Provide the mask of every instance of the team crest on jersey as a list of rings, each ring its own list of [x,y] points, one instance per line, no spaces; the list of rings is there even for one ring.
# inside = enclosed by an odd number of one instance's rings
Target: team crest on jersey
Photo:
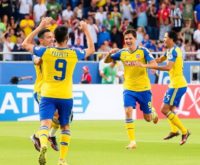
[[[136,54],[136,58],[140,58],[140,54]]]
[[[173,58],[172,54],[168,54],[168,59],[172,59]]]

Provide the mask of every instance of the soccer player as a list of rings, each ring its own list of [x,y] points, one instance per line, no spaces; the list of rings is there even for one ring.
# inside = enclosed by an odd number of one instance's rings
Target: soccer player
[[[23,43],[23,47],[37,56],[41,57],[43,62],[42,64],[43,68],[42,75],[43,73],[43,81],[41,90],[40,115],[41,125],[39,133],[39,137],[41,145],[41,149],[40,153],[39,160],[40,165],[45,165],[46,163],[47,142],[48,138],[48,134],[52,119],[56,109],[58,110],[60,126],[61,126],[60,145],[60,154],[58,164],[61,165],[67,165],[65,158],[67,156],[70,139],[70,127],[69,122],[73,104],[72,91],[72,80],[74,69],[78,61],[78,60],[86,58],[93,54],[95,50],[92,38],[85,22],[83,21],[80,22],[80,26],[86,36],[88,48],[81,51],[76,49],[72,49],[66,48],[67,43],[68,39],[68,28],[65,26],[58,26],[54,31],[56,42],[56,47],[38,47],[29,42],[29,38],[36,35],[39,31],[45,27],[50,24],[52,18],[47,17],[43,19],[38,27],[25,39]]]
[[[40,99],[41,90],[42,82],[42,70],[41,59],[38,57],[34,57],[34,66],[36,74],[36,78],[34,86],[34,97],[35,99],[38,103],[39,105]],[[58,147],[55,134],[59,127],[58,114],[57,112],[56,112],[52,121],[51,130],[50,128],[48,140],[50,141],[51,145],[52,148],[56,151],[60,150],[58,148]],[[54,44],[54,36],[52,32],[48,29],[43,29],[38,33],[38,37],[40,45],[41,46],[53,46]],[[37,151],[40,151],[40,142],[37,133],[33,135],[32,134],[31,138]],[[33,41],[33,38],[31,38],[29,39]]]
[[[190,133],[187,128],[183,125],[178,116],[174,113],[174,109],[179,106],[180,101],[182,96],[183,96],[186,91],[187,87],[187,83],[183,74],[183,58],[181,49],[175,45],[175,44],[177,40],[177,35],[174,31],[170,31],[166,33],[165,32],[164,41],[167,48],[167,49],[166,53],[162,56],[156,59],[157,62],[160,63],[166,60],[167,60],[167,64],[162,66],[151,66],[147,64],[143,64],[139,62],[136,65],[141,67],[155,69],[169,72],[170,81],[169,88],[166,93],[164,98],[162,108],[161,106],[161,111],[168,119],[170,123],[171,130],[170,134],[166,137],[165,136],[164,140],[170,139],[174,137],[179,135],[178,129],[182,132],[182,138],[179,145],[183,145],[187,140],[190,134]]]
[[[128,135],[130,142],[126,149],[132,149],[136,148],[135,133],[135,126],[132,114],[136,107],[136,102],[138,102],[142,111],[143,111],[144,119],[149,122],[153,120],[154,124],[158,122],[158,117],[154,109],[152,108],[151,91],[150,92],[151,87],[150,80],[148,76],[147,69],[135,66],[135,61],[139,60],[142,63],[146,63],[148,62],[150,66],[157,66],[156,62],[150,53],[146,48],[142,47],[136,46],[136,31],[132,29],[124,31],[124,40],[127,48],[122,49],[117,52],[113,54],[116,50],[111,50],[106,57],[105,62],[108,63],[114,60],[121,60],[124,66],[124,90],[123,94],[126,119],[126,127]]]

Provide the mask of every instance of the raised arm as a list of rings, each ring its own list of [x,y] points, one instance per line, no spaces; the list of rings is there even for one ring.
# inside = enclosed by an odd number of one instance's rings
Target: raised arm
[[[88,29],[88,26],[86,22],[82,21],[80,22],[80,26],[82,30],[86,36],[87,44],[88,48],[86,50],[85,48],[86,54],[85,58],[89,57],[90,55],[94,54],[95,50],[94,42],[93,41],[92,37]]]
[[[33,53],[33,49],[34,45],[32,42],[34,38],[40,31],[41,30],[50,24],[50,23],[52,19],[51,17],[46,17],[44,18],[43,18],[39,26],[26,37],[22,44],[22,47],[28,51],[32,53]]]

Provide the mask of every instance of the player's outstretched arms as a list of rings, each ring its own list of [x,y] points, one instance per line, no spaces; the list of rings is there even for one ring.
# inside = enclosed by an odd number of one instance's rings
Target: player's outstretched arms
[[[84,21],[80,21],[80,27],[86,36],[87,44],[88,48],[86,50],[85,48],[86,54],[85,58],[89,57],[90,55],[94,54],[95,50],[95,48],[93,40],[91,35],[88,29],[88,26],[86,22]]]
[[[22,45],[23,48],[32,53],[33,53],[33,49],[34,45],[32,42],[34,38],[39,32],[41,30],[49,25],[52,20],[52,18],[50,17],[45,17],[45,19],[44,17],[38,27],[27,36],[23,42]]]

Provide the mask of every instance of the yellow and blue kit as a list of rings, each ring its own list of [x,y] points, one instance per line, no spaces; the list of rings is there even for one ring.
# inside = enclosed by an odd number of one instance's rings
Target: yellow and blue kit
[[[72,89],[73,73],[76,65],[78,61],[84,59],[86,53],[83,49],[83,51],[76,49],[61,48],[51,47],[41,47],[35,46],[33,52],[36,56],[41,57],[42,61],[43,61],[42,66],[42,82],[41,91],[40,114],[40,120],[52,119],[56,109],[58,110],[60,125],[64,125],[69,123],[69,119],[72,111],[73,102],[72,95]]]
[[[148,76],[148,73],[146,68],[140,67],[135,66],[135,61],[139,61],[144,64],[153,60],[155,60],[154,59],[151,54],[146,48],[142,47],[137,47],[137,49],[136,50],[132,52],[128,49],[123,49],[114,54],[110,55],[113,60],[121,60],[124,66],[124,95],[124,107],[128,107],[130,106],[134,108],[135,108],[137,101],[140,105],[140,109],[146,114],[150,114],[151,112],[152,105],[151,104],[151,95],[152,95],[150,90],[151,88],[150,80]]]
[[[187,89],[187,82],[184,76],[183,71],[183,59],[182,52],[180,48],[176,46],[175,46],[172,48],[167,50],[164,56],[165,56],[168,61],[170,61],[174,62],[174,64],[172,68],[169,72],[170,81],[169,88],[165,95],[163,103],[170,105],[173,105],[178,107],[181,99]]]

